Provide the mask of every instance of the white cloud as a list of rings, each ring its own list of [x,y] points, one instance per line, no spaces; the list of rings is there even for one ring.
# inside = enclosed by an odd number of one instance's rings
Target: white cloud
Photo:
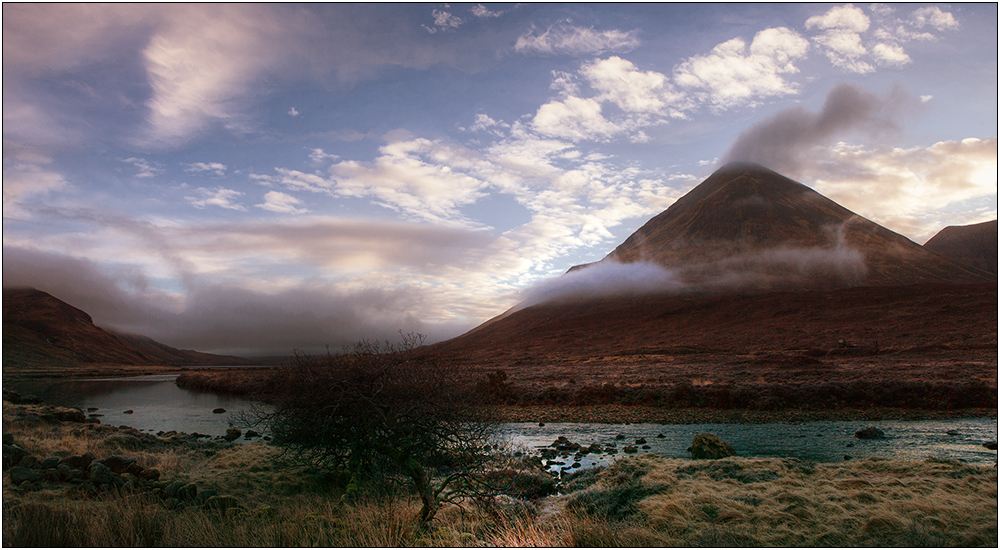
[[[494,17],[499,17],[504,14],[504,11],[492,11],[487,8],[482,4],[477,4],[471,8],[472,13],[477,17],[483,18]]]
[[[578,27],[567,23],[559,23],[540,32],[535,28],[518,38],[514,47],[515,51],[523,53],[536,53],[552,55],[572,55],[576,56],[606,52],[630,52],[641,44],[635,32],[614,29],[599,31],[589,28]]]
[[[271,191],[265,194],[264,202],[255,206],[262,209],[274,212],[283,213],[298,214],[307,213],[308,209],[298,208],[301,203],[300,200],[288,194],[276,191]]]
[[[754,104],[760,99],[796,93],[796,85],[785,80],[784,75],[797,73],[798,69],[792,62],[806,56],[809,42],[788,28],[780,27],[757,32],[749,48],[742,39],[736,38],[717,45],[710,54],[688,58],[674,70],[674,81],[678,86],[691,90],[701,102],[706,103],[717,109],[726,109],[741,105]]]
[[[442,10],[435,9],[431,11],[434,19],[434,27],[421,26],[431,34],[433,34],[441,30],[456,29],[463,24],[463,20],[449,12]]]
[[[160,164],[136,157],[130,157],[132,158],[123,159],[122,162],[130,163],[140,171],[136,173],[135,177],[140,178],[151,178],[161,174],[165,171]]]
[[[603,116],[600,102],[591,98],[580,98],[572,96],[560,101],[552,101],[539,107],[532,121],[532,126],[535,130],[544,135],[566,139],[576,142],[586,140],[603,141],[621,132],[621,128],[609,121]]]
[[[943,12],[938,6],[927,6],[929,7],[920,8],[915,11],[913,15],[914,24],[919,28],[927,26],[933,27],[937,30],[956,30],[959,26],[953,15],[948,12]]]
[[[849,144],[841,142],[830,148],[818,148],[813,152],[817,160],[805,170],[804,180],[814,182],[816,190],[854,211],[921,243],[946,225],[958,225],[982,221],[983,213],[979,209],[963,210],[969,202],[980,202],[995,219],[997,188],[997,139],[968,138],[960,141],[944,141],[925,147],[882,149]]]
[[[2,192],[3,196],[4,216],[10,216],[16,213],[21,213],[17,204],[29,197],[36,195],[42,195],[68,187],[68,182],[61,174],[52,170],[48,166],[53,162],[50,157],[33,149],[24,147],[12,142],[4,141],[3,172],[2,177],[3,181]]]
[[[323,163],[327,161],[332,161],[340,159],[339,155],[331,154],[326,153],[323,149],[319,148],[315,148],[310,151],[308,156],[310,160],[313,164],[319,164]]]
[[[885,5],[873,5],[870,9],[876,23],[873,29],[872,20],[859,8],[848,4],[831,8],[825,14],[811,17],[805,21],[806,28],[821,32],[812,38],[824,51],[833,65],[846,71],[861,74],[874,72],[876,65],[898,67],[913,62],[903,47],[904,43],[915,40],[936,40],[936,36],[924,29],[940,31],[958,29],[958,24],[951,13],[943,11],[937,6],[920,8],[911,13],[908,18],[895,17],[895,10]]]
[[[300,113],[300,112],[295,109],[295,107],[291,107],[288,113],[290,116],[295,117],[301,114]]]
[[[217,187],[212,189],[202,188],[197,188],[198,197],[185,197],[191,204],[197,208],[202,209],[208,206],[217,206],[222,208],[243,211],[247,209],[243,206],[235,203],[232,201],[245,194],[235,190]]]
[[[216,162],[205,163],[203,162],[193,163],[187,164],[186,172],[196,173],[201,172],[210,172],[219,177],[224,177],[227,169],[226,165]]]

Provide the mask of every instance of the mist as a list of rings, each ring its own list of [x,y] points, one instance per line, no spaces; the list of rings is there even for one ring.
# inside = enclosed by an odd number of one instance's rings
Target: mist
[[[173,347],[221,354],[290,356],[297,350],[309,353],[322,353],[328,346],[333,352],[361,339],[397,341],[399,331],[426,334],[429,343],[451,337],[473,327],[460,323],[426,323],[410,313],[419,309],[423,297],[418,288],[373,288],[343,291],[324,285],[303,284],[266,293],[232,284],[210,284],[194,280],[183,296],[156,290],[138,274],[113,273],[114,277],[104,272],[96,263],[64,255],[5,245],[3,249],[3,286],[8,287],[26,286],[36,288],[90,314],[96,326],[116,331],[143,335]]]
[[[737,161],[750,162],[762,165],[793,179],[799,177],[813,147],[827,144],[845,134],[859,133],[870,139],[879,139],[897,131],[899,127],[896,121],[903,115],[917,108],[920,102],[897,85],[883,98],[852,84],[840,83],[829,92],[820,112],[814,113],[801,106],[788,108],[752,126],[741,133],[720,160],[720,166]]]

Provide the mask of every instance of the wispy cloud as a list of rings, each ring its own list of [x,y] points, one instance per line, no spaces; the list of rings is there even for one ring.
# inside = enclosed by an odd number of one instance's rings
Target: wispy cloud
[[[264,202],[255,206],[262,209],[274,212],[281,213],[300,214],[309,212],[309,209],[299,208],[298,205],[302,204],[300,200],[288,194],[277,191],[271,191],[265,194]]]
[[[211,189],[200,187],[195,190],[198,196],[189,196],[185,198],[196,208],[202,209],[208,206],[215,206],[226,209],[245,211],[245,206],[232,202],[245,194],[236,190],[219,187]]]
[[[185,171],[193,173],[204,172],[209,172],[219,177],[224,177],[227,169],[226,165],[216,162],[204,163],[206,162],[199,162],[195,163],[191,163],[186,165]]]
[[[514,48],[518,53],[557,55],[571,55],[576,56],[598,54],[606,52],[629,52],[639,46],[640,42],[635,31],[624,31],[615,29],[599,30],[592,28],[580,27],[567,23],[560,23],[542,30],[535,28],[519,37],[516,42]]]
[[[135,157],[130,157],[121,161],[123,162],[130,163],[139,170],[134,176],[138,178],[151,178],[161,174],[164,172],[163,166],[155,162],[151,162],[143,158]]]

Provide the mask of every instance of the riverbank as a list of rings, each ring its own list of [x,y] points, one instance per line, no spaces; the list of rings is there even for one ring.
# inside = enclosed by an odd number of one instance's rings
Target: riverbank
[[[92,453],[97,460],[120,455],[136,461],[136,472],[149,478],[153,469],[167,499],[155,491],[84,489],[67,481],[22,481],[16,483],[9,468],[3,474],[3,546],[175,546],[179,547],[400,546],[732,546],[997,546],[997,471],[994,464],[972,464],[940,459],[915,460],[869,459],[824,464],[785,458],[756,459],[732,457],[719,460],[666,459],[650,455],[620,459],[608,468],[590,470],[562,480],[559,494],[538,498],[503,497],[484,507],[468,501],[442,510],[431,531],[419,532],[411,520],[420,504],[414,496],[398,492],[350,499],[329,473],[280,463],[277,449],[261,442],[239,445],[172,434],[164,438],[127,429],[18,414],[30,409],[4,402],[3,430],[6,443],[16,444],[42,463],[49,457],[73,457]],[[45,469],[29,469],[48,479]]]

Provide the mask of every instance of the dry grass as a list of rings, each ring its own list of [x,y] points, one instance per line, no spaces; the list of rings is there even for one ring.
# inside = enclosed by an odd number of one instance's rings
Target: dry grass
[[[6,473],[3,482],[3,546],[197,546],[201,547],[376,546],[561,546],[997,546],[997,467],[938,460],[910,461],[873,459],[832,464],[816,464],[793,459],[726,459],[715,461],[665,459],[652,455],[622,459],[595,474],[582,474],[572,494],[530,502],[503,499],[486,508],[469,503],[443,509],[430,532],[419,532],[413,519],[420,503],[407,494],[371,496],[349,503],[336,479],[321,472],[290,468],[275,461],[277,451],[261,442],[244,445],[213,445],[166,441],[137,450],[128,431],[73,425],[33,424],[8,415],[5,404],[4,431],[31,452],[44,458],[59,450],[136,456],[142,465],[158,467],[166,480],[189,482],[239,498],[243,511],[223,514],[195,506],[171,510],[151,495],[108,494],[92,499],[70,491],[68,485],[47,485],[41,490],[23,493],[12,486]]]

